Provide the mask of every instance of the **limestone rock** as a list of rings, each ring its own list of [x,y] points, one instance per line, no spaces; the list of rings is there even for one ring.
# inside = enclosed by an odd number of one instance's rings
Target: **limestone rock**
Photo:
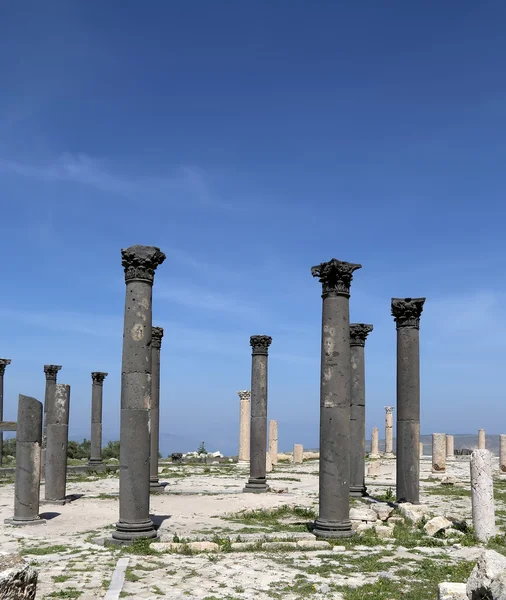
[[[213,542],[205,541],[199,541],[193,542],[188,543],[188,547],[191,551],[196,552],[219,552],[219,545]]]
[[[375,526],[375,531],[378,537],[382,539],[392,538],[393,536],[393,528],[386,526],[382,525],[379,525]]]
[[[408,519],[414,523],[418,523],[424,516],[427,511],[428,507],[424,505],[415,505],[407,502],[399,504],[399,509],[402,514]]]
[[[35,600],[38,573],[22,558],[16,554],[7,554],[0,557],[0,598],[3,600]]]
[[[371,504],[371,509],[376,512],[378,520],[385,521],[393,514],[394,509],[386,503]]]
[[[360,522],[354,529],[354,531],[358,534],[364,533],[363,532],[374,528],[374,524],[372,523],[368,523]],[[353,523],[352,525],[352,530],[353,528]]]
[[[165,542],[154,542],[150,544],[150,548],[158,552],[177,551],[181,550],[184,545],[183,543]]]
[[[492,550],[485,550],[481,555],[468,580],[466,588],[467,596],[468,600],[506,600],[506,557]]]
[[[257,542],[233,542],[231,545],[231,549],[234,551],[245,551],[250,549],[256,546]]]
[[[281,550],[287,548],[297,548],[297,544],[296,542],[282,541],[275,541],[273,542],[264,542],[262,545],[262,549],[269,550]]]
[[[424,530],[429,536],[433,536],[442,531],[444,531],[452,526],[451,521],[441,516],[439,516],[429,520],[424,526]]]
[[[466,589],[466,584],[464,583],[443,582],[439,584],[438,589],[438,600],[467,600]]]
[[[367,522],[375,522],[378,518],[377,513],[373,510],[363,507],[359,507],[355,508],[350,508],[350,520],[360,521]]]
[[[321,540],[300,540],[296,542],[297,547],[305,549],[330,549],[331,545],[329,542]]]
[[[445,475],[441,480],[441,485],[449,486],[453,486],[457,483],[457,479],[455,476],[449,475]]]
[[[367,471],[367,476],[370,477],[375,477],[380,475],[381,471],[380,466],[380,462],[378,461],[373,461],[368,464]]]

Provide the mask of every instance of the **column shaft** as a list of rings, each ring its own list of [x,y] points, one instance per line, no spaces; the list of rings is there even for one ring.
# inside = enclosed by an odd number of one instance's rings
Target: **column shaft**
[[[378,458],[379,456],[379,434],[378,429],[379,428],[375,427],[372,429],[371,436],[371,452],[369,456],[371,458]]]
[[[454,460],[454,436],[452,435],[446,435],[446,458],[450,460]]]
[[[301,444],[294,444],[293,449],[293,464],[302,464],[303,462],[303,445]]]
[[[435,473],[444,473],[446,470],[446,434],[438,433],[432,433],[432,471]]]
[[[102,432],[103,382],[108,373],[101,372],[92,372],[92,400],[91,423],[91,442],[89,466],[94,469],[103,470],[105,467],[101,456],[102,444]]]
[[[151,492],[160,492],[164,490],[164,486],[159,481],[158,471],[159,455],[160,390],[160,361],[161,345],[163,334],[163,328],[159,327],[152,327],[152,391],[151,414],[151,436],[150,459],[150,488]]]
[[[389,458],[394,457],[393,450],[393,407],[387,406],[389,407],[385,407],[385,456]]]
[[[47,413],[49,405],[54,402],[55,387],[57,383],[57,376],[62,367],[61,365],[44,365],[44,371],[46,379],[44,402],[43,425],[42,450],[41,453],[41,477],[45,479],[46,457],[47,435]]]
[[[272,465],[277,465],[278,461],[278,424],[277,420],[269,420],[269,453],[271,460]]]
[[[500,465],[499,463],[501,473],[506,473],[506,434],[501,434],[500,437]]]
[[[485,430],[481,428],[478,432],[478,449],[486,449],[486,439]]]
[[[250,458],[250,435],[251,413],[250,391],[246,390],[242,390],[237,392],[240,398],[240,411],[239,434],[239,442],[238,463],[243,464],[249,464]]]
[[[56,384],[54,390],[54,395],[50,397],[46,415],[47,425],[45,491],[45,501],[49,503],[64,504],[66,496],[67,458],[70,391],[70,385]]]

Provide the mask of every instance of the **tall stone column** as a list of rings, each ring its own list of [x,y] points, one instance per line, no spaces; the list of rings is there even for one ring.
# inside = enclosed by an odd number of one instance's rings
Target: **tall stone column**
[[[14,516],[4,521],[8,524],[15,525],[33,525],[46,523],[39,516],[40,486],[40,470],[42,431],[42,418],[43,412],[42,403],[31,397],[19,395],[16,440],[16,468]]]
[[[440,433],[432,433],[432,473],[444,473],[446,470],[446,434]]]
[[[487,449],[480,449],[472,451],[470,462],[472,517],[474,532],[477,539],[482,542],[487,543],[491,537],[496,535],[493,478],[492,455]]]
[[[0,422],[3,421],[3,407],[4,385],[4,375],[6,366],[11,363],[11,359],[0,359]],[[3,448],[3,430],[0,434],[0,467],[3,462],[2,454]]]
[[[302,464],[303,462],[303,452],[304,452],[302,444],[294,444],[293,449],[293,456],[292,458],[293,464]]]
[[[393,449],[393,414],[394,406],[385,406],[385,456],[387,458],[394,458]]]
[[[354,271],[362,267],[358,264],[354,264],[332,259],[311,269],[312,277],[317,277],[322,285],[322,335],[320,397],[320,451],[319,474],[319,515],[315,522],[313,532],[317,537],[330,538],[350,537],[352,533],[349,515],[350,503],[350,440],[351,374],[349,307],[350,287]]]
[[[454,455],[454,436],[452,435],[448,435],[447,433],[446,438],[446,459],[449,460],[454,460],[455,456]]]
[[[373,330],[373,326],[368,324],[350,324],[351,381],[350,439],[350,496],[366,496],[365,475],[365,364],[364,349],[367,336]]]
[[[424,447],[423,442],[420,442],[419,446],[420,450],[420,460],[423,457],[424,453]]]
[[[278,424],[277,420],[270,420],[268,434],[269,432],[269,440],[268,447],[272,465],[277,465],[278,461]]]
[[[150,487],[150,417],[152,386],[151,381],[152,356],[151,352],[152,330],[152,288],[156,269],[167,257],[158,247],[135,245],[121,251],[125,276],[126,290],[122,361],[120,440],[120,479],[119,520],[116,524],[116,529],[112,534],[112,541],[116,543],[129,543],[138,538],[154,538],[158,535],[149,515]]]
[[[379,428],[375,427],[372,429],[371,436],[371,451],[369,455],[369,458],[375,458],[373,459],[379,458],[379,434],[378,429]]]
[[[478,449],[486,449],[486,439],[485,430],[483,429],[479,429],[478,434]]]
[[[47,430],[47,410],[50,403],[54,397],[55,389],[57,382],[57,375],[62,366],[60,365],[44,365],[44,371],[46,379],[45,395],[44,400],[44,408],[43,431],[42,443],[41,464],[41,477],[45,479]]]
[[[252,349],[251,407],[250,472],[250,477],[244,488],[243,492],[264,492],[268,490],[268,486],[266,482],[266,455],[267,433],[267,403],[268,377],[268,349],[272,341],[271,336],[257,335],[250,338]]]
[[[500,460],[499,464],[500,468],[500,472],[503,474],[506,473],[506,434],[500,434]]]
[[[102,446],[102,415],[103,393],[103,382],[108,373],[102,372],[91,372],[92,382],[91,440],[90,457],[88,466],[92,469],[97,470],[104,470],[105,466],[101,456]]]
[[[55,384],[54,393],[49,399],[46,415],[47,425],[46,467],[45,478],[45,502],[55,504],[65,504],[66,498],[68,432],[70,396],[70,386],[63,384]]]
[[[250,390],[242,390],[237,392],[240,399],[240,412],[239,435],[239,442],[238,465],[249,465],[250,459],[250,431],[251,411]]]
[[[419,483],[420,461],[419,453],[420,431],[420,370],[419,347],[419,328],[420,318],[426,298],[393,298],[391,305],[397,331],[397,412],[396,477],[397,499],[419,504]]]
[[[159,437],[160,405],[160,356],[162,340],[164,332],[162,327],[152,327],[152,384],[151,407],[151,435],[150,458],[150,491],[155,493],[164,491],[164,487],[159,481],[158,471],[159,453]]]

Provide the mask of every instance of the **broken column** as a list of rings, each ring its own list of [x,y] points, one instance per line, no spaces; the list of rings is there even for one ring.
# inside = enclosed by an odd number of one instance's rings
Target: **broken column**
[[[442,433],[432,433],[432,473],[444,473],[446,470],[446,434]]]
[[[349,309],[350,287],[354,271],[362,267],[359,265],[332,259],[311,268],[312,277],[317,277],[322,285],[322,336],[320,394],[320,451],[319,474],[319,516],[315,521],[313,533],[318,537],[329,538],[351,537],[352,533],[349,515],[350,503],[350,422],[351,390],[351,366]]]
[[[55,504],[65,504],[66,498],[67,458],[70,391],[70,385],[56,384],[54,388],[54,392],[49,398],[46,414],[47,430],[46,451],[45,486],[45,502]]]
[[[266,460],[267,424],[268,358],[268,349],[272,341],[271,336],[261,335],[256,335],[250,337],[250,344],[252,348],[251,404],[250,451],[250,477],[244,488],[244,492],[265,492],[269,489],[266,480]]]
[[[302,464],[303,462],[303,445],[299,444],[294,444],[293,449],[293,464]]]
[[[152,377],[151,381],[152,385],[151,402],[151,429],[150,433],[151,437],[150,450],[150,491],[154,493],[163,492],[164,486],[160,483],[158,474],[159,452],[159,432],[160,410],[160,361],[161,345],[164,332],[162,327],[152,327],[152,341],[151,345],[152,351]]]
[[[486,439],[485,430],[483,429],[479,429],[478,434],[478,449],[486,449]]]
[[[484,449],[473,450],[471,457],[470,466],[471,476],[472,510],[473,527],[476,538],[480,541],[486,543],[491,537],[496,536],[494,503],[493,484],[492,456],[490,452]]]
[[[46,523],[39,516],[40,484],[40,469],[42,434],[42,422],[43,410],[42,403],[33,398],[22,395],[19,394],[16,440],[16,467],[14,516],[10,519],[6,519],[5,523],[13,525],[33,525]]]
[[[62,366],[60,365],[44,365],[44,371],[46,379],[45,395],[44,400],[43,436],[42,441],[41,464],[41,475],[43,479],[45,477],[46,455],[47,422],[47,409],[54,396],[55,387],[57,382],[57,375]]]
[[[387,458],[394,458],[393,447],[393,414],[394,406],[385,406],[385,452],[384,456]]]
[[[454,436],[452,435],[448,435],[447,433],[446,438],[446,459],[449,460],[453,460],[454,458]]]
[[[242,390],[237,392],[240,399],[240,411],[239,434],[239,442],[238,465],[249,465],[250,457],[250,425],[251,415],[250,392],[249,390]]]
[[[167,258],[158,247],[135,245],[121,251],[125,276],[126,290],[122,361],[120,440],[120,477],[119,520],[116,524],[116,529],[112,534],[112,541],[116,543],[129,543],[138,538],[155,538],[158,534],[149,516],[150,488],[150,415],[152,388],[151,376],[152,362],[151,346],[152,338],[152,290],[156,268]]]
[[[269,420],[268,440],[269,438],[268,447],[269,448],[268,452],[270,456],[272,465],[275,466],[278,462],[278,424],[277,420]]]
[[[375,427],[372,429],[371,436],[371,451],[369,455],[369,458],[379,458],[379,434],[378,429],[379,428]]]
[[[350,325],[351,382],[350,432],[350,496],[362,496],[366,494],[365,477],[365,364],[364,349],[367,336],[373,329],[372,325],[360,323]]]
[[[396,477],[396,492],[397,500],[403,500],[415,504],[419,504],[419,483],[420,461],[419,451],[420,433],[420,376],[419,331],[420,318],[426,298],[392,298],[391,305],[397,332],[397,412]]]
[[[424,453],[424,446],[422,442],[421,441],[419,445],[420,451],[420,459],[421,459]]]
[[[3,407],[4,385],[4,377],[5,369],[7,365],[11,364],[11,359],[0,359],[0,422],[3,421]],[[0,467],[3,461],[2,457],[3,445],[3,431],[0,431]]]
[[[501,434],[500,437],[500,455],[499,464],[501,473],[506,473],[506,434]]]
[[[101,456],[102,446],[102,415],[103,393],[103,382],[108,373],[102,372],[91,372],[92,382],[92,401],[91,432],[90,459],[88,465],[92,470],[104,470],[105,466]]]

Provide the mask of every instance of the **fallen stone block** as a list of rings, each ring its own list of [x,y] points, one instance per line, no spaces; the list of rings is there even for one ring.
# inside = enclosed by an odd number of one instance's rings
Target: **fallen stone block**
[[[427,505],[415,505],[407,502],[399,504],[399,509],[402,515],[414,523],[419,523],[425,515],[428,509]]]
[[[332,548],[332,552],[337,553],[341,553],[346,551],[346,547],[344,546],[334,545]]]
[[[467,600],[466,587],[465,583],[444,582],[439,584],[438,589],[438,600]]]
[[[450,486],[456,485],[457,481],[456,477],[449,475],[445,475],[441,480],[441,485]]]
[[[354,531],[358,534],[360,534],[375,527],[375,523],[358,523],[354,529]],[[353,528],[353,522],[352,524],[352,530]]]
[[[219,545],[213,542],[205,541],[199,541],[195,542],[191,542],[187,544],[188,548],[193,552],[219,552],[220,549]]]
[[[150,548],[158,552],[179,551],[183,548],[184,544],[180,543],[168,542],[154,542],[150,544]]]
[[[424,526],[424,530],[429,536],[433,536],[451,527],[452,525],[451,521],[441,516],[439,516],[429,520]]]
[[[389,517],[387,522],[390,524],[394,525],[397,523],[403,523],[405,522],[405,518],[401,516],[396,515],[392,515],[394,516]]]
[[[29,563],[17,554],[7,554],[0,557],[0,598],[3,600],[34,600],[36,595],[36,590],[38,575],[37,571],[30,566]]]
[[[265,550],[273,550],[293,548],[297,548],[297,543],[295,542],[282,541],[278,542],[264,542],[262,545],[262,549]]]
[[[257,542],[233,542],[231,545],[231,549],[234,551],[243,551],[248,550],[257,546]]]
[[[506,557],[492,550],[485,550],[480,556],[476,565],[471,573],[466,586],[467,598],[470,600],[506,600]]]
[[[376,522],[378,518],[377,514],[375,511],[365,507],[359,507],[350,509],[350,514],[349,518],[353,521],[372,522]]]
[[[378,537],[382,539],[392,538],[393,536],[393,529],[394,528],[383,525],[378,525],[374,528]]]
[[[330,549],[331,545],[329,542],[321,540],[300,540],[296,542],[297,547],[304,549],[315,549],[313,550],[322,549]]]
[[[377,518],[382,521],[386,521],[392,514],[394,510],[394,508],[390,506],[386,503],[371,504],[371,509],[377,514]]]

